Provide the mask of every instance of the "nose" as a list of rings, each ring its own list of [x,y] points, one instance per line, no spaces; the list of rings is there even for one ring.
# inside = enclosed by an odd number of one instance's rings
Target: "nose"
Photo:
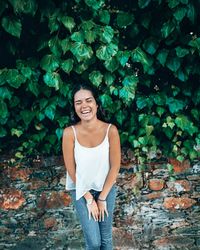
[[[82,103],[82,108],[88,107],[87,106],[87,104],[84,100]]]

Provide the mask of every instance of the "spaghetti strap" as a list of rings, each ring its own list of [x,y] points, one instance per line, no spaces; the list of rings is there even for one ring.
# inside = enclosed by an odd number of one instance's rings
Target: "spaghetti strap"
[[[112,124],[110,123],[108,126],[106,134],[107,137],[108,135],[108,133],[110,128]]]
[[[75,139],[77,140],[76,131],[74,126],[70,126],[72,127]]]

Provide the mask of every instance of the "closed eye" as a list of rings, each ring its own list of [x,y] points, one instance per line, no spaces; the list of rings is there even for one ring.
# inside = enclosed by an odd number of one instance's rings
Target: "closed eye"
[[[76,105],[80,105],[81,103],[81,101],[76,101],[75,103]]]
[[[88,102],[92,102],[92,98],[89,98],[85,100]]]

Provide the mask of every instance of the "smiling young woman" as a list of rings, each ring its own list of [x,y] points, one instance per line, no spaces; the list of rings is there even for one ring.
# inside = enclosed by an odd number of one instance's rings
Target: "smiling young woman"
[[[79,121],[73,126],[68,127],[64,130],[62,146],[63,150],[63,155],[67,173],[66,189],[70,191],[83,231],[86,245],[86,249],[105,249],[112,250],[112,223],[116,192],[115,182],[119,171],[121,158],[120,143],[119,135],[116,126],[107,123],[97,118],[98,106],[93,90],[88,86],[84,85],[79,85],[73,93],[74,109]]]

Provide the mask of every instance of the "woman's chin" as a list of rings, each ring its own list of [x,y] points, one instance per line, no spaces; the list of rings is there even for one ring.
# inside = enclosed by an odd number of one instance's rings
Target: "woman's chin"
[[[87,116],[82,116],[80,117],[82,121],[84,121],[88,122],[94,119],[94,116],[89,115]]]

